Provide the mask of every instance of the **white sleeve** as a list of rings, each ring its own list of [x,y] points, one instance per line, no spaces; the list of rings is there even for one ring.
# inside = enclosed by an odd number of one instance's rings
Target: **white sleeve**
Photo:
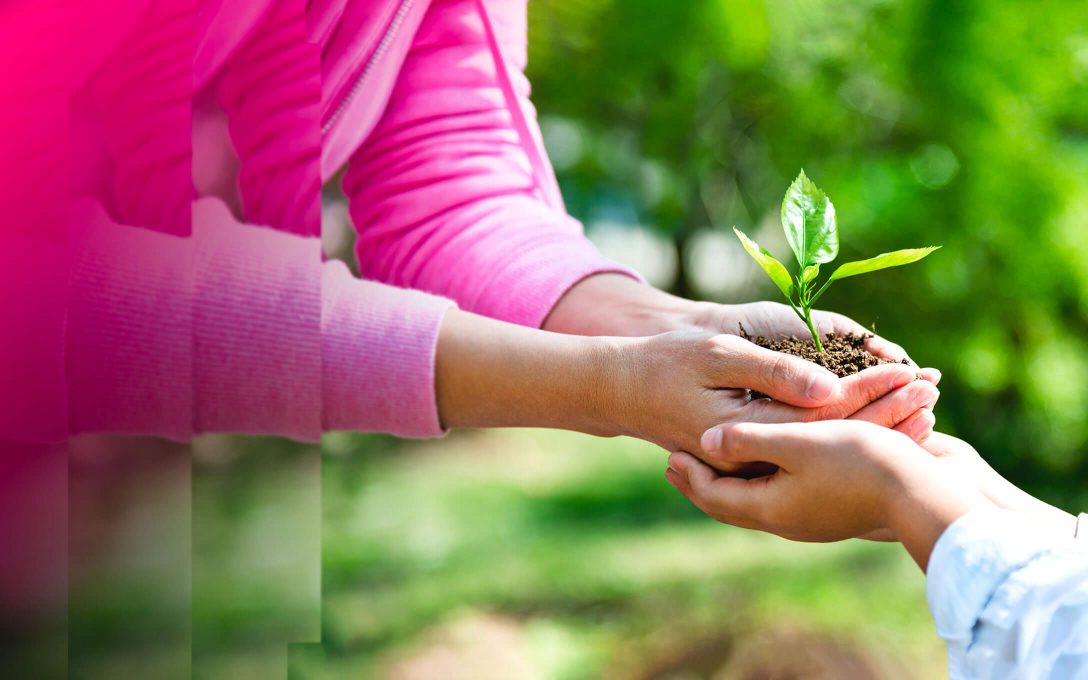
[[[995,509],[971,512],[953,523],[936,543],[929,563],[927,597],[939,634],[948,644],[950,679],[963,679],[1050,678],[1065,680],[1088,680],[1088,542],[1057,539],[1035,530],[1018,514]]]

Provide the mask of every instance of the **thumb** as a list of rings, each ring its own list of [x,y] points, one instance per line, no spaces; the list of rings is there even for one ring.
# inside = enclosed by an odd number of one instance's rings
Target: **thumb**
[[[721,361],[715,377],[721,383],[718,387],[746,388],[766,394],[778,401],[801,407],[817,407],[838,396],[840,388],[837,376],[820,366],[798,357],[766,349],[737,336],[723,335],[716,338]]]
[[[748,404],[748,418],[757,422],[768,423],[784,423],[802,421],[835,420],[844,419],[861,411],[886,395],[915,382],[916,371],[903,364],[885,364],[869,368],[841,379],[839,383],[839,396],[830,403],[816,409],[801,409],[779,402],[764,400],[754,400]],[[891,427],[928,402],[922,401],[916,405],[908,404],[911,409],[892,422],[886,424]],[[924,393],[925,399],[932,399],[932,394]],[[885,424],[882,419],[879,424]]]

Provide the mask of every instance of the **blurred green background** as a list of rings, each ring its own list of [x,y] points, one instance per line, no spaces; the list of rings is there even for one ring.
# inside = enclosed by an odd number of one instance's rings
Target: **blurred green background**
[[[937,428],[969,439],[1004,475],[1045,499],[1071,509],[1088,509],[1088,70],[1088,8],[1079,0],[1015,3],[995,0],[530,0],[530,75],[547,145],[569,206],[603,250],[678,294],[727,302],[777,298],[777,291],[741,250],[728,228],[737,224],[779,256],[787,253],[777,221],[779,201],[801,166],[837,204],[845,260],[903,247],[940,244],[945,248],[918,265],[842,282],[820,301],[907,347],[917,361],[943,370]],[[276,677],[286,658],[291,678],[497,679],[665,678],[673,679],[944,678],[944,651],[929,619],[922,576],[898,546],[857,542],[806,546],[722,526],[704,517],[663,481],[664,453],[642,442],[541,431],[455,432],[438,441],[408,442],[372,435],[329,434],[319,450],[282,440],[204,437],[193,444],[191,473],[179,475],[193,528],[150,532],[139,516],[114,521],[137,549],[95,543],[121,577],[90,593],[74,592],[70,607],[72,677],[126,677],[124,659],[145,654],[161,678],[191,643],[194,677]],[[142,540],[191,551],[191,630],[184,625],[187,600],[158,586],[179,582],[173,567],[139,561],[148,551]],[[94,489],[95,474],[73,483],[87,517],[101,517],[115,491]],[[144,581],[161,601],[135,596]],[[319,537],[322,561],[306,559]],[[164,497],[143,479],[142,494]]]

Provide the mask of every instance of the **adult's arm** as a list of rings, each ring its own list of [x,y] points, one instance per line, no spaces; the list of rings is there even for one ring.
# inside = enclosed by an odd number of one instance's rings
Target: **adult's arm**
[[[456,300],[463,309],[499,319],[558,332],[583,335],[644,336],[678,329],[736,334],[742,326],[751,334],[776,335],[804,334],[808,331],[786,306],[767,304],[732,306],[693,302],[654,289],[632,272],[605,259],[583,235],[581,225],[556,204],[553,174],[536,141],[540,135],[524,72],[526,58],[525,3],[445,0],[430,5],[397,77],[386,111],[368,138],[352,156],[343,184],[358,233],[357,251],[363,275],[386,283],[430,291]],[[816,313],[821,332],[866,333],[861,326],[840,315]],[[895,361],[906,356],[902,349],[875,337],[868,349]],[[930,370],[922,375],[935,383],[940,375]]]

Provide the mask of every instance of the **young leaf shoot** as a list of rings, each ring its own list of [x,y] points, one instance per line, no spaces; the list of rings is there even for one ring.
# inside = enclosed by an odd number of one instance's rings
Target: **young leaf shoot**
[[[834,261],[838,254],[839,242],[835,209],[828,196],[813,183],[802,170],[785,195],[781,210],[781,219],[786,238],[798,264],[797,274],[792,277],[786,267],[767,251],[734,226],[734,231],[745,249],[768,275],[780,290],[793,310],[808,327],[817,351],[823,352],[823,347],[811,317],[812,308],[834,280],[919,261],[941,246],[899,250],[863,260],[842,264],[817,288],[816,281],[822,265]]]

